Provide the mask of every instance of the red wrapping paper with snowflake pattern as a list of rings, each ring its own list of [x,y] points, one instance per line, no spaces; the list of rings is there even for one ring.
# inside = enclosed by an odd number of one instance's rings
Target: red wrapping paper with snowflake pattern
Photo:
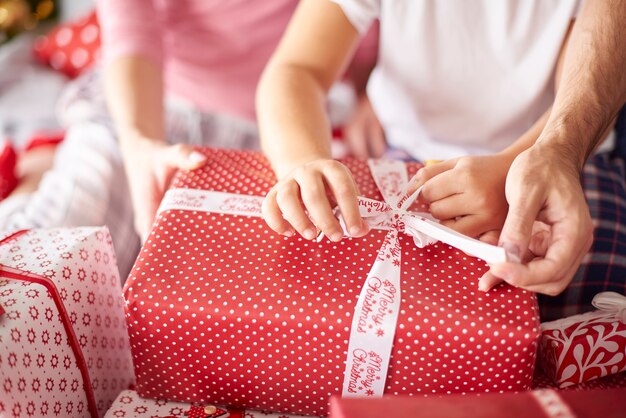
[[[0,242],[0,303],[6,312],[0,318],[0,416],[17,418],[28,417],[102,417],[121,390],[127,389],[134,380],[129,344],[124,317],[124,305],[120,280],[108,231],[104,228],[80,228],[76,229],[36,230],[13,234]]]
[[[594,296],[593,303],[599,310],[541,324],[542,332],[540,350],[540,359],[543,370],[550,378],[562,388],[593,380],[601,377],[618,373],[626,370],[626,297],[614,292],[604,292]]]
[[[181,401],[214,402],[235,407],[314,415],[326,414],[329,397],[342,392],[352,317],[361,289],[387,233],[374,229],[365,238],[315,242],[280,236],[271,231],[261,218],[198,210],[202,195],[185,200],[186,210],[168,210],[160,213],[126,284],[127,316],[139,395]],[[387,394],[451,393],[524,390],[530,387],[538,338],[538,318],[534,294],[503,285],[488,293],[478,292],[477,279],[487,270],[485,263],[440,242],[419,250],[411,238],[400,235],[402,295],[385,388]],[[171,188],[215,191],[244,196],[263,196],[276,181],[267,161],[258,153],[206,149],[207,163],[202,169],[177,174]],[[346,160],[364,197],[381,200],[366,161]],[[407,164],[409,175],[416,171],[419,165]],[[373,364],[366,364],[362,383]]]

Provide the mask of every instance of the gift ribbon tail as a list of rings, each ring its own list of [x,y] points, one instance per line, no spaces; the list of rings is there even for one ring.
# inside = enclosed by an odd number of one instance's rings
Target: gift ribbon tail
[[[408,216],[406,220],[407,230],[409,234],[413,235],[411,229],[412,228],[421,233],[459,249],[468,255],[480,258],[490,264],[502,263],[507,261],[505,249],[466,236],[436,222],[423,217]]]

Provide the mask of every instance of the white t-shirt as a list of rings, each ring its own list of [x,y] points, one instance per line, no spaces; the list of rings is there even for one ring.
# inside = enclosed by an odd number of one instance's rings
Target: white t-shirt
[[[554,74],[559,52],[570,23],[575,18],[580,2],[576,0],[333,0],[341,6],[348,19],[360,33],[364,33],[375,18],[380,19],[379,61],[368,83],[368,95],[384,128],[390,145],[405,150],[418,159],[447,159],[470,154],[490,154],[501,150],[512,143],[542,115],[554,100]]]

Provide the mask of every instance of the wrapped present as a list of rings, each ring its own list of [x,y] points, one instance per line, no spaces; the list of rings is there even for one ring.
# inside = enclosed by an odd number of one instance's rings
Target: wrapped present
[[[421,214],[405,210],[412,203],[396,194],[419,166],[395,161],[347,161],[363,195],[358,206],[373,229],[365,238],[315,242],[274,234],[260,217],[261,201],[275,180],[267,161],[258,153],[204,149],[208,162],[203,168],[177,175],[161,206],[160,213],[125,286],[127,316],[139,395],[194,403],[209,401],[236,407],[313,415],[326,414],[330,395],[381,396],[383,392],[393,394],[504,391],[524,390],[530,387],[539,332],[535,295],[503,284],[489,293],[478,292],[477,280],[487,269],[485,262],[466,254],[480,254],[492,260],[503,259],[502,249],[458,235]],[[456,245],[432,243],[433,238]]]
[[[604,292],[596,295],[592,303],[598,310],[542,324],[540,359],[544,372],[562,387],[573,385],[626,370],[626,297],[614,292]]]
[[[264,412],[249,410],[241,410],[217,406],[209,403],[199,404],[189,404],[185,403],[168,401],[161,399],[149,399],[140,397],[135,391],[131,390],[121,392],[105,416],[105,418],[177,418],[175,417],[187,418],[298,418],[282,414],[275,414]]]
[[[582,392],[566,391],[557,391],[553,389],[542,389],[517,393],[474,395],[450,395],[426,397],[385,397],[381,399],[345,399],[335,398],[331,399],[330,418],[378,418],[389,415],[391,411],[394,418],[502,418],[524,418],[528,417],[541,418],[614,418],[623,417],[626,410],[626,388],[602,390],[587,390]]]
[[[0,394],[0,416],[18,418],[31,416],[102,417],[120,391],[128,388],[134,381],[129,343],[124,318],[124,303],[121,290],[121,284],[108,232],[105,228],[83,228],[79,229],[35,230],[14,234],[0,242],[0,304],[5,312],[0,318]]]

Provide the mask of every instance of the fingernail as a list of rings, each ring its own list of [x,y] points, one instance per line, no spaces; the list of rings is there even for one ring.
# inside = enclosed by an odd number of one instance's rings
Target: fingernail
[[[312,240],[316,238],[316,233],[315,229],[311,228],[304,230],[303,235],[304,238],[308,240]]]
[[[339,232],[334,232],[330,237],[331,241],[335,242],[339,242],[343,238],[343,234]]]
[[[520,263],[521,261],[520,249],[517,245],[505,242],[501,245],[505,250],[507,258],[507,262],[508,261],[516,263]]]
[[[354,225],[356,226],[352,226],[349,228],[349,232],[350,236],[354,237],[358,236],[363,233],[363,227]]]
[[[190,154],[189,155],[189,160],[194,163],[198,163],[205,162],[206,160],[206,156],[199,152],[195,151],[194,151]]]
[[[483,279],[480,279],[478,285],[478,289],[483,292],[487,292],[489,290],[489,286],[487,285]]]
[[[292,230],[288,230],[282,234],[287,237],[292,237],[294,235],[294,231]]]

